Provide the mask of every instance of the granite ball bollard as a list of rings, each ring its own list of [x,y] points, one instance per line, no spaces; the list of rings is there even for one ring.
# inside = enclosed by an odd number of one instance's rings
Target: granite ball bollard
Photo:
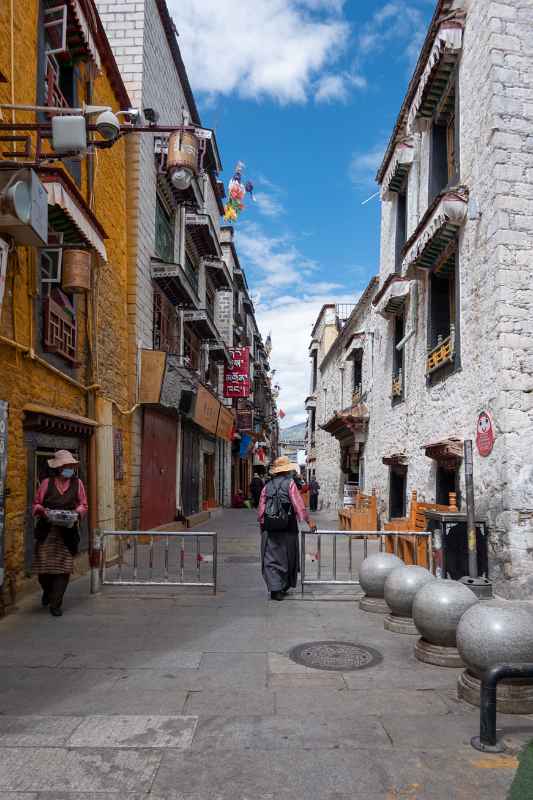
[[[412,613],[414,623],[421,636],[415,646],[415,656],[420,661],[441,666],[460,667],[465,666],[456,647],[456,637],[457,627],[462,616],[468,609],[479,601],[473,591],[458,581],[439,579],[427,583],[419,589],[414,599]]]
[[[457,648],[467,668],[458,678],[458,696],[472,705],[480,706],[480,678],[484,671],[498,664],[533,663],[533,604],[522,601],[493,600],[479,603],[470,608],[461,618],[457,631]],[[499,682],[497,688],[497,710],[502,713],[519,714],[533,714],[533,685],[514,680]]]
[[[363,611],[386,614],[389,610],[384,598],[384,590],[385,580],[392,570],[403,565],[403,561],[397,556],[393,554],[379,552],[368,557],[362,562],[359,571],[359,580],[361,588],[365,591],[365,596],[359,601],[359,608]]]
[[[415,596],[420,589],[427,583],[436,580],[434,575],[424,568],[416,565],[406,565],[396,568],[389,574],[385,582],[384,593],[385,600],[391,612],[384,620],[384,627],[389,631],[406,634],[418,635],[418,631],[414,624],[412,617],[412,608]]]

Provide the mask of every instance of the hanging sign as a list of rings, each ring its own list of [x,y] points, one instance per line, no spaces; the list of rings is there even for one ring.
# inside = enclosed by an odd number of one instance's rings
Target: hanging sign
[[[237,429],[240,433],[247,432],[249,433],[253,432],[253,411],[245,410],[237,410]]]
[[[198,388],[195,410],[193,421],[209,433],[216,434],[219,416],[220,404],[218,400],[206,389],[201,384]]]
[[[4,539],[5,517],[5,490],[7,467],[7,447],[8,425],[8,403],[5,401],[0,401],[0,587],[4,579]]]
[[[493,449],[495,440],[495,434],[493,421],[490,412],[486,411],[483,411],[479,414],[477,422],[476,443],[479,454],[483,457],[486,457],[490,455]]]
[[[249,353],[249,347],[242,347],[230,349],[231,361],[231,365],[226,365],[224,375],[224,398],[245,398],[249,396],[250,392]]]

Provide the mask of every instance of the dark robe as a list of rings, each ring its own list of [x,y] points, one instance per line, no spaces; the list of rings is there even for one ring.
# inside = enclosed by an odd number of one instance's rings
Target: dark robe
[[[261,546],[262,566],[262,575],[270,592],[283,591],[297,586],[298,574],[300,570],[299,531],[297,518],[289,498],[288,491],[291,479],[284,476],[274,478],[267,485],[267,493],[270,483],[281,487],[280,493],[285,506],[290,507],[287,530],[277,532],[267,532],[262,530]]]

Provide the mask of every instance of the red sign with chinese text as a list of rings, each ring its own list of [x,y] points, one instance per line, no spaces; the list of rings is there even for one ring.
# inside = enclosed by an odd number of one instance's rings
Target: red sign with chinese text
[[[231,366],[226,365],[224,375],[224,398],[245,398],[249,396],[250,392],[249,353],[249,347],[242,347],[230,349],[231,359]]]
[[[487,457],[492,452],[495,440],[495,435],[493,422],[490,413],[486,411],[484,411],[479,414],[477,424],[476,443],[479,454],[483,457]]]

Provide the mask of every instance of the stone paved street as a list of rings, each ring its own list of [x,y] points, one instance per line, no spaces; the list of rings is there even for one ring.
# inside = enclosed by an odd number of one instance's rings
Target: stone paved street
[[[361,613],[352,599],[301,599],[297,593],[282,603],[268,602],[259,570],[257,529],[252,511],[227,511],[213,518],[208,528],[220,531],[221,587],[219,594],[153,589],[132,590],[108,586],[99,596],[88,595],[88,579],[79,579],[68,591],[63,619],[54,619],[39,607],[37,597],[0,623],[2,657],[0,671],[0,800],[359,800],[448,800],[452,798],[504,800],[517,764],[513,754],[533,733],[533,717],[498,717],[512,752],[503,756],[483,756],[468,745],[478,726],[478,712],[454,699],[457,670],[426,666],[413,659],[414,638],[384,632],[381,616]],[[377,649],[384,658],[377,666],[346,673],[310,669],[292,662],[286,654],[296,644],[322,640],[353,641]],[[333,520],[321,517],[321,526],[333,525]]]

